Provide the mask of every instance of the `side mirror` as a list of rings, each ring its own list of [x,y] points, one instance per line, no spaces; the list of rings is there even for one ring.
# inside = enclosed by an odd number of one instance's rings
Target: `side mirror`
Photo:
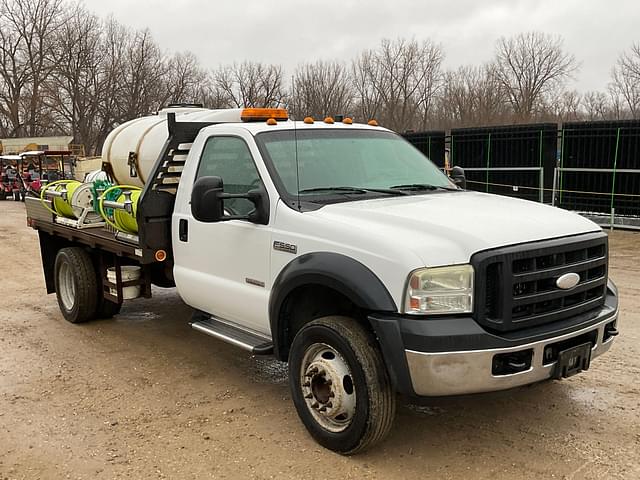
[[[192,214],[196,220],[209,223],[220,221],[223,216],[223,202],[220,196],[223,192],[223,182],[220,177],[212,176],[207,176],[197,179],[193,187],[191,197],[191,206]]]
[[[450,177],[456,186],[462,189],[466,189],[466,178],[465,173],[463,168],[459,166],[454,166],[450,172]]]
[[[267,225],[269,218],[269,202],[267,193],[262,185],[258,188],[250,191],[245,194],[231,194],[223,192],[223,181],[220,177],[214,176],[200,177],[194,184],[191,197],[191,208],[194,218],[199,221],[209,223],[232,220],[246,220],[253,223]],[[246,199],[253,203],[255,208],[247,215],[229,215],[225,214],[224,203],[224,199],[232,199],[235,198],[241,198]]]

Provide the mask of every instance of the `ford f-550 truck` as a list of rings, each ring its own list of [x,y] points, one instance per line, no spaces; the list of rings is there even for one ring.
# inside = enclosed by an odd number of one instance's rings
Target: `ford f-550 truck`
[[[178,106],[122,125],[109,135],[102,152],[108,177],[121,185],[117,199],[94,198],[84,205],[93,210],[121,209],[135,220],[137,231],[125,228],[115,220],[91,225],[86,216],[74,223],[55,203],[71,197],[64,187],[41,199],[27,199],[28,224],[38,230],[47,293],[56,293],[62,316],[74,323],[117,314],[125,297],[151,295],[151,285],[175,286],[183,300],[194,309],[192,327],[258,355],[272,355],[288,364],[292,400],[305,427],[320,444],[343,454],[354,454],[380,441],[391,428],[398,393],[410,397],[444,396],[501,390],[578,373],[611,347],[615,336],[618,307],[616,288],[608,277],[608,236],[595,224],[579,215],[537,203],[463,190],[429,160],[398,135],[372,122],[357,125],[350,120],[291,121],[283,109],[208,110]],[[139,266],[139,278],[124,275],[130,266]],[[77,201],[72,211],[81,216]]]

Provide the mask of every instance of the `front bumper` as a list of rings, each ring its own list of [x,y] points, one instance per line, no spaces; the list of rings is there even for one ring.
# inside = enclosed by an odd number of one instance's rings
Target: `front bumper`
[[[587,337],[592,343],[591,360],[609,350],[614,340],[610,333],[616,324],[618,314],[617,291],[611,283],[604,307],[566,322],[558,322],[525,331],[499,335],[488,332],[481,327],[471,317],[421,320],[411,318],[373,315],[369,317],[379,339],[385,361],[393,382],[399,392],[411,396],[445,396],[502,390],[546,380],[554,375],[557,361],[544,356],[549,346],[581,343]],[[495,357],[525,351],[530,355],[530,362],[525,369],[516,373],[495,373]]]

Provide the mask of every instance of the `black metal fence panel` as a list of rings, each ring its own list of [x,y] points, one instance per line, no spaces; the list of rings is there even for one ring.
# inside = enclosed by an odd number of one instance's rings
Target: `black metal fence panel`
[[[458,129],[451,130],[451,165],[458,165],[465,168],[470,189],[534,200],[551,201],[551,191],[545,192],[541,198],[540,189],[552,184],[557,155],[557,125],[549,123]]]
[[[403,134],[402,136],[425,155],[440,168],[445,168],[446,134],[444,131],[425,131],[423,132],[408,132]]]
[[[407,140],[433,159],[440,167],[444,167],[447,142],[449,147],[449,166],[462,166],[466,171],[468,189],[551,203],[563,208],[595,215],[611,215],[611,223],[615,223],[614,216],[640,220],[640,119],[627,121],[581,122],[565,123],[560,130],[553,123],[454,129],[448,138],[441,132],[421,132],[404,134]],[[628,225],[626,220],[620,224]]]
[[[640,217],[640,177],[640,120],[608,122],[579,122],[565,123],[562,129],[560,151],[560,170],[558,180],[558,206],[573,210],[594,213],[610,214],[613,208],[616,215]]]

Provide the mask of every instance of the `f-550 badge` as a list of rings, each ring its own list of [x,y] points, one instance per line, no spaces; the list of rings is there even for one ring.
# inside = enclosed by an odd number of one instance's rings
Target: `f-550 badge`
[[[274,241],[273,246],[274,250],[281,251],[287,253],[296,254],[297,252],[297,245],[285,243],[285,242],[278,241]]]

